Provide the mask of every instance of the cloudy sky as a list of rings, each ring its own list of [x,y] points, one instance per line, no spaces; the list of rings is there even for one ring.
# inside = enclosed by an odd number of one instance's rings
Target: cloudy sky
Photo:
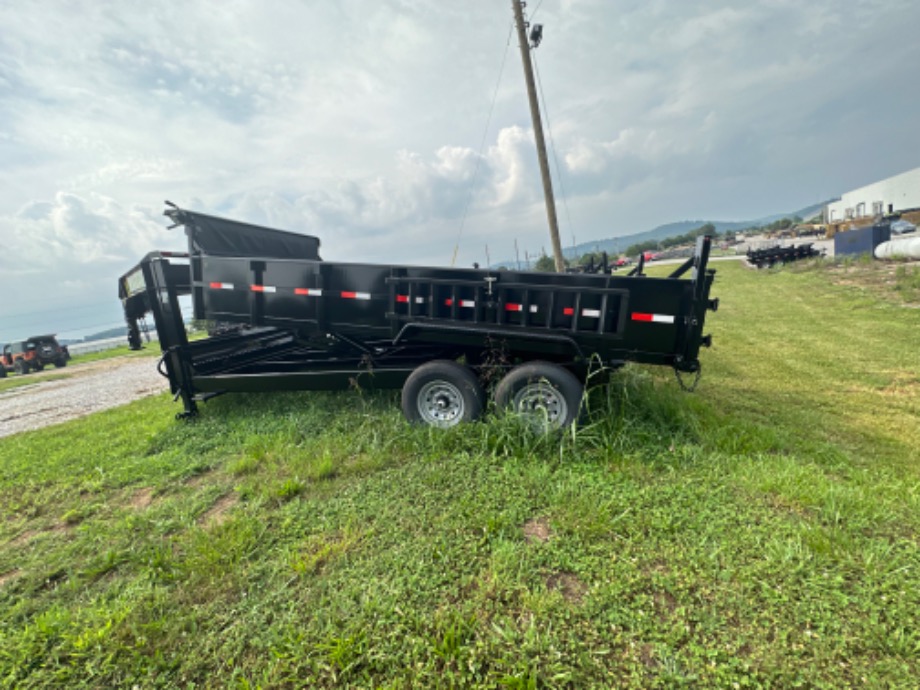
[[[151,249],[182,248],[184,235],[164,229],[163,200],[210,213],[319,235],[326,259],[447,264],[459,239],[458,263],[501,259],[514,256],[513,241],[533,255],[549,245],[517,41],[511,37],[511,0],[291,0],[265,1],[1,0],[0,22],[0,342],[50,330],[69,337],[121,323],[116,278]],[[696,0],[531,0],[528,13],[546,29],[536,56],[555,146],[560,223],[565,243],[619,236],[682,219],[747,219],[796,209],[920,165],[920,94],[918,90],[920,4],[913,0]]]

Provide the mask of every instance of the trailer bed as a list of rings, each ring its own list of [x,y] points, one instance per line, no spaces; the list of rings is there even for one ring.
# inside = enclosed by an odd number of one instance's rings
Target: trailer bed
[[[556,364],[583,382],[590,367],[614,369],[629,361],[670,366],[679,371],[698,372],[700,347],[711,342],[702,332],[707,310],[717,308],[717,300],[708,299],[715,272],[707,268],[710,238],[700,238],[693,256],[666,279],[643,276],[641,263],[629,276],[604,274],[557,274],[510,270],[452,268],[322,261],[318,238],[247,224],[171,207],[165,213],[187,232],[189,251],[180,255],[153,251],[118,281],[132,346],[139,346],[139,319],[152,312],[164,354],[162,367],[174,393],[183,398],[187,415],[197,412],[195,402],[227,391],[402,387],[416,369],[431,361],[459,361],[479,375],[485,365],[512,368],[535,360]],[[177,297],[190,294],[195,319],[234,325],[233,332],[189,343]]]

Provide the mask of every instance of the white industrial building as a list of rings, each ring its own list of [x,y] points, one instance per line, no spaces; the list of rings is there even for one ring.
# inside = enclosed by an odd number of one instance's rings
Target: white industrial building
[[[871,217],[920,208],[920,167],[843,194],[840,200],[828,204],[825,210],[825,222],[831,223],[866,217]]]

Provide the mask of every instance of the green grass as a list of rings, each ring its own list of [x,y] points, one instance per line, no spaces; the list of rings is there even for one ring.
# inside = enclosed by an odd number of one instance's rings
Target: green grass
[[[15,375],[10,375],[5,378],[0,379],[0,392],[31,385],[47,381],[61,380],[70,378],[70,374],[57,373],[53,374],[49,374],[39,377],[34,377]]]
[[[146,343],[144,350],[133,351],[127,345],[102,351],[77,355],[72,358],[69,364],[77,364],[97,361],[120,357],[140,357],[159,356],[161,353],[158,342]]]
[[[10,687],[686,687],[915,687],[920,668],[920,358],[917,353],[920,313],[818,270],[753,271],[722,262],[714,291],[723,307],[707,321],[716,343],[703,353],[704,377],[696,395],[680,393],[671,372],[629,367],[590,397],[591,421],[576,432],[538,438],[510,418],[448,431],[408,428],[397,411],[397,394],[254,394],[222,397],[208,403],[195,423],[175,423],[176,404],[163,395],[40,432],[0,440],[0,683]]]

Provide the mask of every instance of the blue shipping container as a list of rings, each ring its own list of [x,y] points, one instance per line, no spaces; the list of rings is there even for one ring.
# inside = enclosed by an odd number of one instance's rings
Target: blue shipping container
[[[890,225],[887,221],[862,228],[837,233],[834,238],[834,250],[835,256],[860,254],[867,253],[872,254],[877,246],[882,243],[890,240]]]

